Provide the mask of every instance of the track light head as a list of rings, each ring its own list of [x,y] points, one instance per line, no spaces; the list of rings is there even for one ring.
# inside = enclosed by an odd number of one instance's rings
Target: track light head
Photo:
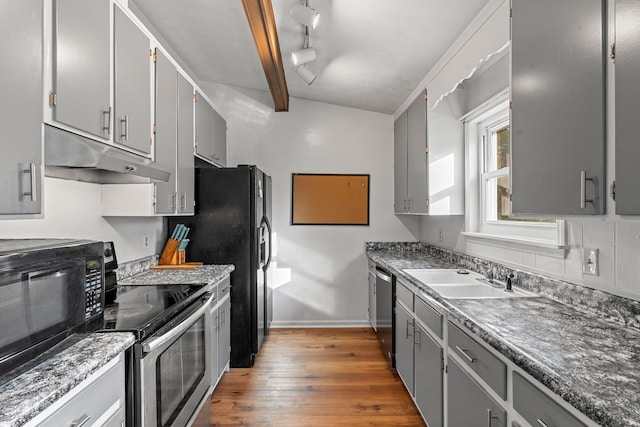
[[[297,67],[296,72],[308,85],[311,85],[314,81],[316,77],[306,66],[301,66]]]
[[[314,48],[305,48],[299,50],[292,53],[292,60],[294,65],[297,66],[316,60],[316,53]]]
[[[309,7],[302,4],[295,4],[290,10],[291,16],[295,18],[299,22],[304,25],[313,29],[315,29],[317,25],[319,20],[320,14],[319,12]]]

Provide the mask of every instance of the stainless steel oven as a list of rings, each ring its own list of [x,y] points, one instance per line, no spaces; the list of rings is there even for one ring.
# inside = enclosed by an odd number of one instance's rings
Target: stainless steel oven
[[[0,376],[4,379],[6,374],[36,357],[74,333],[92,331],[102,328],[104,299],[103,284],[104,277],[103,260],[103,242],[54,239],[0,239],[0,323],[4,331],[0,335]]]
[[[186,426],[195,415],[202,400],[208,398],[211,381],[211,360],[210,356],[211,342],[211,323],[210,306],[214,297],[207,293],[200,301],[196,302],[150,337],[137,345],[136,360],[140,377],[138,392],[142,403],[140,418],[142,426],[166,427],[173,426]]]

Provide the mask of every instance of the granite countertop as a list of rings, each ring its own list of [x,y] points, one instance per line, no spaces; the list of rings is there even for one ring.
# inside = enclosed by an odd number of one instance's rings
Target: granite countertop
[[[216,283],[235,270],[235,265],[202,265],[194,269],[184,270],[173,270],[165,269],[155,270],[149,269],[141,272],[129,277],[118,280],[118,285],[125,286],[155,285],[164,284],[195,284],[204,283],[211,284]]]
[[[542,296],[533,298],[489,299],[443,299],[434,291],[403,271],[408,268],[458,268],[456,264],[415,252],[387,251],[367,251],[369,258],[416,288],[418,294],[422,293],[438,301],[448,312],[450,316],[472,333],[495,349],[591,419],[602,426],[621,427],[640,426],[640,330],[604,319],[580,308]]]
[[[40,363],[0,386],[0,427],[18,427],[23,425],[48,407],[122,352],[135,343],[134,334],[125,332],[119,333],[111,332],[106,333],[75,334],[47,352],[51,353]]]

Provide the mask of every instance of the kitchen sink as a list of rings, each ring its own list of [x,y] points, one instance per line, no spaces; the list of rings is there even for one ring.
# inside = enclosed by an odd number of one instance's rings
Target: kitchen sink
[[[465,270],[447,269],[406,269],[405,272],[414,277],[438,293],[445,299],[476,299],[509,298],[538,297],[537,294],[518,288],[513,288],[513,292],[507,292],[504,285],[499,285],[497,281],[492,285],[487,283],[485,278],[479,274]]]

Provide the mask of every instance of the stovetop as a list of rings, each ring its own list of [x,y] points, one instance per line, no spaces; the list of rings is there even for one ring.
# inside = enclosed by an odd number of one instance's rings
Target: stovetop
[[[134,332],[138,340],[150,335],[159,329],[197,300],[206,292],[206,284],[175,284],[173,285],[134,286],[119,286],[117,297],[114,303],[105,307],[104,312],[104,329],[111,331],[127,331]]]

